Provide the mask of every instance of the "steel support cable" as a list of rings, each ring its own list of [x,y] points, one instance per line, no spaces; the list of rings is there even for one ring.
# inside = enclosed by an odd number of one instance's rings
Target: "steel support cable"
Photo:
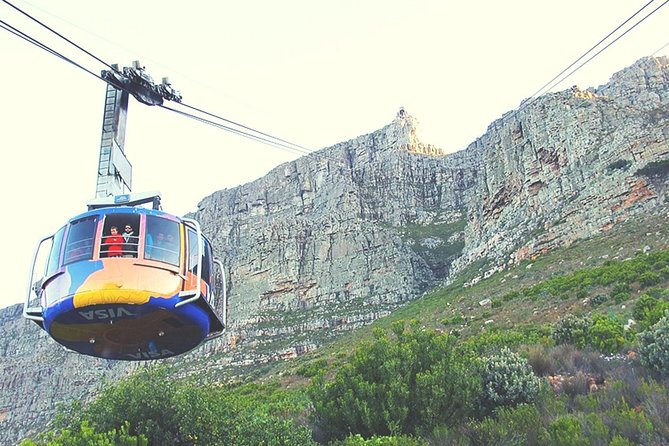
[[[38,42],[33,38],[14,27],[3,20],[0,19],[0,28],[2,28],[18,37],[23,39],[30,43],[35,45],[46,51],[50,52],[52,54],[56,55],[54,51],[49,48]]]
[[[4,21],[0,19],[0,27],[13,34],[23,39],[41,49],[69,63],[99,79],[105,81],[102,77],[91,71],[43,43],[16,28]]]
[[[304,150],[304,153],[310,153],[313,151],[307,148],[290,142],[244,125],[195,107],[182,103],[183,106],[229,123],[258,134],[297,148]],[[58,32],[6,0],[2,0],[3,2],[48,30],[86,54],[113,70],[115,69],[109,64]]]
[[[250,134],[237,129],[220,124],[165,106],[160,106],[177,113],[236,134],[270,146],[295,153],[301,155],[307,155],[314,152],[299,146],[280,139],[234,122],[197,108],[190,106],[187,107],[236,125],[252,130],[259,134],[275,139],[273,140]],[[71,64],[106,83],[108,83],[105,79],[43,43],[16,28],[4,21],[0,19],[0,27],[45,51]]]
[[[189,118],[241,136],[279,149],[302,155],[307,155],[315,153],[311,152],[306,153],[295,148],[289,145],[283,144],[273,140],[261,137],[261,136],[251,134],[238,129],[221,124],[208,119],[204,118],[164,105],[159,105],[159,107]]]
[[[589,62],[608,48],[613,44],[619,40],[624,36],[635,28],[669,2],[669,0],[665,0],[665,1],[649,13],[620,35],[578,66],[573,70],[563,77],[558,83],[558,84],[563,81],[569,77]]]
[[[237,126],[253,132],[280,142],[294,147],[300,150],[304,153],[311,153],[314,151],[305,147],[282,139],[263,132],[244,125],[214,114],[190,105],[183,103],[179,103],[183,106],[190,109],[207,115],[212,117]]]
[[[237,129],[220,124],[162,105],[161,107],[179,114],[219,128],[270,146],[302,155],[313,153],[314,152],[305,152],[295,147],[247,133]],[[0,19],[0,27],[20,38],[57,57],[71,64],[106,83],[108,83],[105,79],[60,53],[44,44],[36,39],[21,31],[4,21]],[[210,113],[206,113],[210,115],[217,116]]]
[[[301,149],[305,150],[305,153],[311,153],[313,150],[271,135],[244,125],[195,107],[181,103],[186,107],[199,112],[205,114],[237,126],[264,136]],[[111,65],[85,49],[32,16],[11,3],[7,0],[1,0],[6,4],[50,31],[96,60],[113,70],[115,70]]]
[[[8,1],[6,0],[1,0],[6,4],[27,17],[40,25],[75,47],[86,54],[93,58],[99,62],[113,70],[114,68],[109,64],[88,51],[53,29],[39,20],[30,15]]]
[[[636,16],[644,9],[650,5],[655,0],[651,0],[647,3],[641,8],[619,25],[612,31],[589,49],[573,62],[531,95],[530,99],[534,97],[539,94],[554,81],[576,64],[615,33]]]
[[[265,144],[291,151],[303,155],[310,154],[314,151],[305,147],[285,140],[236,122],[199,108],[186,104],[181,103],[183,106],[212,117],[248,130],[262,136],[253,135],[227,126],[222,125],[200,118],[192,117],[219,127],[223,129]],[[50,53],[74,65],[99,79],[107,82],[105,79],[96,74],[51,48],[17,29],[3,21],[0,22],[6,26],[5,29]],[[5,3],[19,12],[37,23],[86,54],[108,67],[114,70],[112,66],[77,44],[6,0],[1,0]],[[167,107],[164,107],[187,116],[188,114]]]
[[[668,3],[669,3],[669,0],[665,0],[664,2],[654,9],[617,37],[567,74],[553,84],[551,88],[564,81],[600,54],[627,34]],[[511,117],[515,117],[522,111],[537,101],[538,97],[531,97],[530,99],[511,115]],[[568,70],[574,63],[561,72],[561,74]],[[632,16],[633,17],[638,14],[638,12],[644,9],[648,4]],[[561,75],[557,75],[555,79]]]
[[[659,48],[654,52],[653,51],[652,56],[654,56],[668,46],[669,46],[669,42],[663,45],[663,46]]]

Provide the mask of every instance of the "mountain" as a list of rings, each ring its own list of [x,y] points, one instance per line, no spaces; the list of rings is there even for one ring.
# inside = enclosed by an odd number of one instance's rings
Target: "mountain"
[[[419,139],[418,121],[402,109],[387,127],[281,165],[254,182],[217,192],[203,199],[192,217],[198,219],[224,263],[228,282],[230,328],[227,335],[173,361],[186,374],[239,376],[277,361],[292,358],[320,347],[343,332],[355,329],[391,313],[434,287],[452,282],[465,271],[474,271],[466,285],[481,281],[500,271],[579,240],[595,237],[647,214],[666,212],[669,174],[669,59],[645,58],[612,76],[607,85],[583,90],[576,87],[528,100],[490,125],[485,133],[462,151],[450,154]],[[105,380],[116,380],[142,366],[67,354],[33,324],[20,318],[19,306],[0,309],[0,444],[11,444],[28,433],[44,429],[58,401],[92,398]]]

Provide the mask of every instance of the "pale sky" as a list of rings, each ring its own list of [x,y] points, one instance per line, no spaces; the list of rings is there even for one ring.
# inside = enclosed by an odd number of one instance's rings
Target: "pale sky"
[[[124,0],[109,2],[85,0],[10,0],[19,7],[106,62],[128,66],[139,59],[156,81],[167,75],[186,103],[315,150],[365,134],[387,125],[401,106],[420,121],[422,140],[452,152],[461,150],[484,133],[489,123],[512,110],[648,2],[627,0],[500,1],[397,0],[273,0],[176,2]],[[39,238],[55,232],[67,219],[86,210],[85,202],[94,197],[105,87],[103,82],[0,28],[0,102],[1,142],[5,160],[0,180],[5,196],[0,232],[4,234],[2,270],[7,273],[0,307],[24,301],[33,251]],[[215,191],[252,181],[298,155],[248,140],[158,108],[145,106],[130,98],[125,151],[133,167],[133,191],[161,190],[164,210],[180,215],[196,209],[198,201]],[[647,55],[667,55],[669,4],[653,15],[552,90],[559,91],[576,84],[583,88],[605,84],[611,75]],[[0,18],[99,74],[103,66],[0,2]],[[665,1],[656,0],[608,42]]]

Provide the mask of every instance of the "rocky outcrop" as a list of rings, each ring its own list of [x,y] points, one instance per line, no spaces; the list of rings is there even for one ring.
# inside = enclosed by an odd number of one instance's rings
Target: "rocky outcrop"
[[[229,336],[206,344],[193,353],[175,359],[186,373],[209,373],[218,369],[231,373],[268,362],[290,358],[319,347],[325,340],[378,319],[476,262],[483,278],[512,264],[582,238],[593,236],[641,213],[653,212],[666,200],[669,157],[669,63],[666,58],[646,58],[613,76],[608,84],[586,90],[575,88],[526,101],[490,125],[487,132],[465,149],[452,155],[419,140],[417,120],[402,110],[387,127],[279,166],[254,182],[214,193],[201,201],[196,215],[225,265],[229,295]],[[0,311],[0,444],[11,444],[27,433],[43,428],[58,401],[92,396],[103,379],[114,380],[131,372],[133,365],[93,359],[64,353],[36,326],[22,319],[17,306]]]
[[[609,84],[584,91],[574,88],[558,93],[548,94],[491,124],[487,132],[465,150],[480,152],[482,171],[473,193],[482,199],[480,205],[468,206],[469,220],[466,230],[464,255],[457,260],[456,271],[478,258],[488,258],[497,263],[516,262],[578,239],[594,235],[638,212],[648,211],[665,200],[667,177],[653,179],[639,172],[650,162],[659,161],[667,162],[669,156],[668,135],[669,72],[667,58],[643,58],[633,66],[613,75]]]
[[[196,217],[211,235],[229,270],[233,330],[240,339],[257,339],[261,334],[267,346],[274,334],[306,337],[315,344],[343,329],[353,320],[369,321],[420,295],[423,290],[449,279],[473,262],[481,261],[487,271],[494,271],[555,248],[606,230],[637,213],[649,211],[665,200],[666,178],[652,179],[638,172],[650,162],[667,159],[669,82],[667,58],[647,58],[613,76],[609,84],[588,90],[570,89],[523,103],[519,109],[492,123],[485,134],[463,151],[448,155],[419,143],[417,121],[402,110],[388,127],[275,168],[260,180],[232,189],[219,191],[201,201]]]

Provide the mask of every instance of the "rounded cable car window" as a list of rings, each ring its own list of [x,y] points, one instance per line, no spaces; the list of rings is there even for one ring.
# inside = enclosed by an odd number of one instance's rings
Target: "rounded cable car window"
[[[139,244],[139,224],[140,220],[138,215],[129,213],[116,213],[106,215],[104,220],[103,233],[100,252],[102,257],[125,257],[136,258]]]
[[[97,224],[97,217],[94,216],[75,221],[70,224],[65,249],[64,265],[74,262],[84,260],[91,260],[93,252],[93,242],[95,235]]]
[[[192,228],[188,228],[187,232],[188,238],[188,254],[189,252],[188,261],[188,269],[191,273],[195,274],[197,270],[197,266],[199,262],[198,253],[197,234]]]
[[[179,223],[168,219],[152,216],[147,216],[146,221],[146,239],[144,255],[146,259],[159,261],[170,264],[178,267],[181,253],[179,229]]]
[[[212,258],[213,258],[210,244],[206,240],[204,236],[201,237],[201,242],[203,246],[202,259],[198,259],[198,250],[197,235],[195,231],[189,228],[187,232],[188,234],[188,269],[191,273],[195,274],[197,270],[197,265],[201,262],[201,276],[207,283],[211,282],[212,276]]]
[[[212,265],[213,257],[210,243],[206,243],[203,236],[203,241],[204,247],[202,263],[202,271],[201,275],[207,283],[211,283],[213,279],[213,263]]]
[[[45,278],[48,278],[59,270],[59,265],[60,255],[62,244],[63,239],[65,231],[65,227],[62,227],[54,236],[52,245],[50,251],[47,265],[45,273]]]

